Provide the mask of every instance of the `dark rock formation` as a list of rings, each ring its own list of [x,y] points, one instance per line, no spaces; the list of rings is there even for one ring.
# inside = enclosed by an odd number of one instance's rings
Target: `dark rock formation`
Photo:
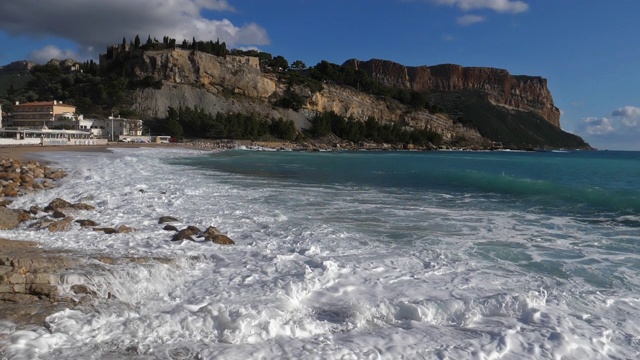
[[[160,216],[158,223],[160,224],[170,222],[180,222],[179,220],[174,217],[170,216],[162,216],[161,218]]]
[[[186,229],[181,230],[172,237],[171,241],[178,241],[187,240],[194,241],[193,237],[191,236],[195,235],[190,229],[186,228]]]

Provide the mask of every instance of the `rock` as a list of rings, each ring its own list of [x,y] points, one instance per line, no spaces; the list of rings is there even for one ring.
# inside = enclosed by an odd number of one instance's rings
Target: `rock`
[[[170,222],[180,222],[179,220],[174,217],[168,216],[162,216],[161,218],[160,216],[158,223],[160,224]]]
[[[31,213],[25,210],[20,210],[18,216],[18,220],[20,223],[25,222],[31,220]]]
[[[5,187],[2,191],[1,193],[5,196],[10,197],[17,197],[19,194],[18,190],[14,188],[9,187]]]
[[[66,175],[64,171],[62,170],[56,170],[58,171],[53,171],[47,174],[47,172],[45,172],[45,177],[54,180],[58,180],[62,178]]]
[[[0,229],[11,229],[16,227],[19,223],[19,214],[14,210],[3,207],[0,207]]]
[[[93,231],[99,232],[103,232],[106,234],[112,234],[117,233],[117,230],[113,228],[93,228]]]
[[[80,219],[74,221],[79,224],[82,227],[94,227],[98,225],[98,223],[92,220],[88,219]]]
[[[225,235],[219,234],[218,235],[214,235],[213,237],[207,239],[216,244],[225,245],[232,245],[236,243],[231,239]]]
[[[59,210],[54,210],[52,216],[54,218],[64,218],[67,216]]]
[[[95,208],[95,206],[84,203],[77,203],[72,205],[73,209],[78,210],[94,210]]]
[[[143,193],[147,192],[146,191],[145,189],[139,189],[138,192]]]
[[[0,207],[5,207],[12,204],[13,202],[13,200],[10,200],[7,199],[0,201]]]
[[[201,231],[198,227],[190,225],[186,228],[192,232],[192,235],[198,235]]]
[[[193,233],[189,228],[181,230],[172,237],[171,241],[177,241],[186,240],[195,241],[192,237]]]
[[[210,240],[212,238],[216,235],[218,235],[222,234],[216,227],[210,226],[202,233],[201,237],[205,237],[206,240]]]
[[[73,221],[73,217],[67,217],[63,219],[55,222],[49,225],[47,228],[50,232],[62,232],[70,230],[72,221]]]
[[[73,207],[71,203],[65,200],[60,198],[57,198],[53,200],[45,207],[44,211],[51,212],[58,209],[65,208],[71,208]]]
[[[163,230],[172,231],[178,231],[178,228],[174,227],[176,226],[170,225],[165,225],[163,228]]]
[[[122,225],[118,227],[116,232],[119,233],[130,233],[135,231],[135,229],[127,226],[126,225]]]
[[[29,212],[34,215],[36,215],[43,210],[39,207],[40,206],[34,205],[29,208]]]

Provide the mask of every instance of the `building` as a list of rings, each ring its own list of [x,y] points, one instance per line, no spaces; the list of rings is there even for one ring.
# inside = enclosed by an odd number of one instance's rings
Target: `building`
[[[38,128],[49,127],[59,116],[73,116],[76,110],[76,106],[65,104],[61,101],[52,100],[54,101],[40,102],[32,102],[21,104],[16,101],[11,117],[11,122],[12,126],[19,127]]]
[[[258,57],[248,56],[237,56],[229,55],[225,57],[229,61],[233,63],[238,64],[249,66],[254,68],[260,70],[260,66],[259,59]]]
[[[111,116],[107,119],[86,119],[81,115],[77,117],[73,116],[70,117],[65,114],[61,116],[50,125],[54,128],[69,129],[90,132],[93,137],[98,138],[104,138],[110,141],[116,141],[131,137],[143,137],[143,121],[138,119],[129,119]]]

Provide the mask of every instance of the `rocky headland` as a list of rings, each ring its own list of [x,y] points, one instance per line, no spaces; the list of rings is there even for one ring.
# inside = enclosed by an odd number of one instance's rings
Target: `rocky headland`
[[[122,71],[139,80],[151,78],[162,82],[162,87],[147,87],[136,90],[133,95],[132,109],[144,117],[153,118],[166,116],[168,107],[187,107],[203,109],[208,112],[255,114],[261,118],[281,118],[293,121],[298,128],[309,128],[309,120],[318,113],[333,112],[343,117],[363,121],[371,117],[383,123],[397,123],[412,129],[429,129],[441,135],[446,147],[458,147],[486,149],[499,145],[511,148],[529,149],[542,148],[573,148],[590,149],[588,145],[577,136],[563,132],[560,127],[560,112],[554,103],[545,78],[533,76],[515,76],[502,69],[470,67],[449,64],[432,66],[409,67],[389,61],[373,59],[368,61],[349,60],[341,66],[363,71],[371,78],[386,86],[423,93],[429,101],[442,107],[443,111],[431,111],[425,108],[413,107],[387,97],[364,92],[352,87],[325,81],[318,87],[307,82],[293,81],[289,73],[269,72],[235,61],[202,52],[174,49],[130,53],[121,61]],[[293,94],[301,100],[300,108],[294,109],[277,106],[280,101]]]

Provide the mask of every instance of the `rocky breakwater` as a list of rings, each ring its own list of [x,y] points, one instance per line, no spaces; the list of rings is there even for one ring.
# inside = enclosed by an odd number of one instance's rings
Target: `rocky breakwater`
[[[405,66],[391,61],[374,59],[367,61],[352,59],[343,64],[365,71],[369,76],[390,86],[418,91],[444,91],[481,90],[487,94],[487,100],[497,106],[501,106],[513,110],[531,112],[538,114],[556,127],[560,127],[560,111],[554,104],[552,96],[547,86],[547,80],[541,77],[531,76],[513,76],[507,70],[481,67],[463,67],[459,65],[449,64],[430,66],[419,66],[415,67]]]

